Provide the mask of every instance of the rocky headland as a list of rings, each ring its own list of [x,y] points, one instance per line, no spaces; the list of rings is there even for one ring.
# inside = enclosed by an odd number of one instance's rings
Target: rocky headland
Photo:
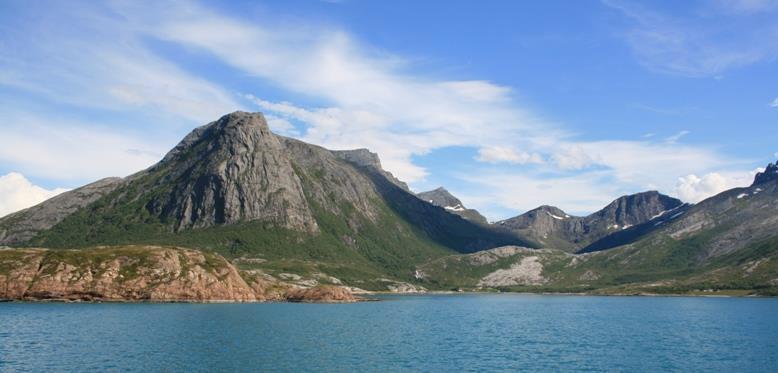
[[[33,248],[0,250],[0,299],[28,301],[98,301],[207,302],[254,302],[277,301],[312,302],[354,302],[362,299],[353,295],[350,289],[338,286],[318,285],[308,288],[284,282],[254,271],[242,271],[220,255],[196,250],[174,247],[144,246],[122,246],[74,250],[52,250]]]

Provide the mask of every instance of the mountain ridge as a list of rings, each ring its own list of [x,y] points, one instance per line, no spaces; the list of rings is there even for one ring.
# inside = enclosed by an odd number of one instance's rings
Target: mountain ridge
[[[493,225],[475,223],[451,212],[463,204],[443,187],[432,191],[438,196],[412,194],[407,186],[381,167],[379,157],[367,149],[331,150],[271,133],[261,113],[234,112],[193,130],[157,164],[124,178],[106,178],[62,194],[30,208],[0,218],[0,245],[48,248],[55,258],[61,248],[83,259],[66,265],[91,270],[109,264],[101,253],[82,258],[80,251],[102,246],[121,247],[132,245],[183,247],[225,257],[240,275],[267,278],[289,285],[307,287],[321,279],[369,290],[409,290],[466,288],[529,291],[649,291],[695,291],[708,288],[749,290],[764,294],[778,293],[778,205],[778,167],[772,163],[754,178],[752,186],[727,190],[691,206],[654,190],[623,196],[585,217],[571,216],[557,207],[545,205]],[[0,277],[13,270],[13,264],[0,261]],[[10,257],[26,256],[24,249],[2,251]],[[203,259],[201,268],[208,272],[208,260]]]
[[[464,220],[419,199],[408,191],[406,186],[381,168],[378,156],[366,150],[332,151],[297,140],[273,134],[261,113],[234,112],[193,130],[157,164],[120,180],[113,179],[100,194],[81,188],[64,194],[58,199],[73,199],[75,194],[90,192],[88,198],[75,198],[81,202],[58,217],[36,225],[31,211],[49,209],[55,200],[49,200],[10,218],[0,218],[0,245],[70,248],[128,244],[173,245],[212,250],[230,258],[245,255],[279,266],[290,265],[335,273],[347,280],[373,281],[377,278],[411,279],[415,264],[430,258],[457,252],[470,252],[508,244],[532,245],[518,236]]]
[[[664,195],[656,191],[647,191],[634,194],[621,196],[596,212],[583,217],[573,216],[554,206],[544,205],[517,216],[494,223],[503,228],[532,239],[543,247],[559,248],[571,252],[581,250],[611,234],[645,223],[660,216],[666,212],[683,205],[680,200]]]

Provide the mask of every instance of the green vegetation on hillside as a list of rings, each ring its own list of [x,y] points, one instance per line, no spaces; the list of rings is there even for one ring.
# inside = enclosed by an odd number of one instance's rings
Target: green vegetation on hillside
[[[174,232],[165,222],[150,214],[144,206],[152,196],[140,194],[139,199],[133,190],[115,192],[68,217],[50,230],[42,232],[27,245],[54,248],[84,248],[100,245],[150,244],[161,245],[174,245],[213,251],[230,258],[246,257],[264,259],[262,266],[271,269],[278,267],[292,273],[323,272],[347,281],[368,281],[387,276],[410,281],[416,265],[437,257],[452,254],[450,250],[428,239],[426,235],[400,218],[380,200],[373,201],[381,210],[380,218],[374,223],[365,218],[350,204],[343,202],[340,207],[343,215],[336,215],[320,207],[311,199],[309,203],[314,211],[320,230],[319,234],[309,234],[277,227],[259,221]],[[355,230],[348,226],[347,220],[359,220],[359,228]]]
[[[534,285],[522,284],[496,286],[493,290],[520,292],[557,292],[611,294],[687,294],[778,295],[778,237],[755,243],[732,253],[711,258],[705,257],[707,247],[721,228],[702,232],[687,239],[674,240],[668,237],[659,237],[630,246],[582,255],[573,255],[557,250],[524,250],[510,256],[487,262],[476,260],[481,253],[466,255],[454,255],[434,260],[421,267],[426,276],[422,285],[439,290],[464,289],[482,289],[478,283],[486,276],[499,270],[507,270],[527,257],[537,257],[542,266],[543,283]]]

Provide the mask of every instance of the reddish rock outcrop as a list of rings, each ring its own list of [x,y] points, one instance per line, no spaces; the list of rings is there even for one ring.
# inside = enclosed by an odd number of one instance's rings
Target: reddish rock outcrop
[[[353,302],[358,300],[348,289],[335,286],[319,286],[312,288],[300,288],[254,271],[241,271],[218,254],[183,248],[147,246],[121,246],[74,250],[21,249],[0,249],[0,299],[13,300],[114,301],[207,302],[251,302],[274,301],[315,302]]]
[[[286,300],[292,302],[310,302],[333,303],[345,303],[356,302],[362,299],[355,297],[349,289],[342,287],[327,285],[322,285],[310,288],[292,288],[287,291],[286,296]]]
[[[156,301],[225,301],[248,302],[280,299],[278,295],[267,291],[274,287],[265,280],[248,276],[244,278],[234,266],[219,255],[188,249],[168,247],[128,246],[79,250],[12,249],[0,250],[0,298],[19,300],[47,300]]]

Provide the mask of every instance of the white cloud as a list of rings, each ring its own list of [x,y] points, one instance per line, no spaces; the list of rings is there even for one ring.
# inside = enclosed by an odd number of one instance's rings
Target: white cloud
[[[271,130],[275,133],[280,134],[286,136],[291,136],[293,137],[300,136],[300,133],[297,129],[291,122],[284,118],[273,115],[265,115],[265,117]]]
[[[512,88],[479,79],[447,80],[412,73],[412,66],[406,59],[364,45],[344,31],[328,27],[273,22],[272,17],[257,21],[229,17],[191,2],[166,3],[163,7],[148,3],[112,2],[113,17],[100,16],[87,9],[78,9],[73,16],[85,25],[81,32],[91,31],[95,38],[73,36],[61,29],[63,37],[31,44],[33,53],[29,68],[12,55],[0,53],[0,82],[47,94],[65,102],[103,108],[169,113],[177,118],[206,122],[238,107],[233,95],[214,83],[195,77],[148,48],[142,41],[162,41],[194,54],[205,53],[252,78],[260,79],[311,104],[272,101],[248,94],[243,96],[265,112],[272,130],[333,149],[368,148],[379,153],[384,167],[408,182],[424,180],[429,171],[413,163],[413,158],[443,147],[462,146],[479,149],[478,159],[499,168],[505,164],[537,163],[538,174],[518,175],[503,173],[511,180],[527,184],[489,184],[489,190],[513,208],[530,208],[540,203],[555,203],[574,212],[599,207],[618,193],[639,191],[651,185],[671,193],[678,176],[724,169],[737,163],[707,148],[660,141],[582,141],[566,131],[559,125],[540,116],[514,97]],[[0,161],[23,166],[25,174],[64,178],[95,178],[113,175],[121,176],[151,164],[167,149],[161,144],[148,144],[146,137],[96,130],[92,126],[37,116],[16,121],[3,131]],[[517,185],[531,186],[534,192],[518,197]],[[496,177],[479,170],[466,177],[488,176],[487,181]]]
[[[9,116],[5,118],[0,147],[0,162],[31,176],[74,182],[91,181],[110,176],[125,176],[145,168],[159,160],[169,144],[148,141],[147,137],[130,133],[123,133],[109,127],[81,123],[45,116],[12,114],[4,110]]]
[[[668,144],[675,144],[683,137],[690,133],[691,132],[687,130],[683,130],[673,135],[666,138],[665,137],[665,142]]]
[[[488,163],[503,163],[501,162],[516,164],[539,163],[543,163],[543,159],[541,155],[537,153],[520,152],[508,147],[494,146],[492,147],[486,147],[479,149],[476,160]]]
[[[583,142],[577,144],[588,158],[596,160],[596,164],[610,169],[610,174],[623,186],[630,185],[640,191],[650,185],[654,185],[668,193],[672,190],[672,181],[679,175],[684,175],[701,170],[712,170],[738,165],[738,160],[728,159],[713,150],[703,147],[675,144],[628,141],[595,141],[593,142]]]
[[[451,146],[467,146],[479,149],[478,159],[492,163],[537,163],[548,158],[543,175],[533,175],[551,184],[571,175],[548,177],[561,172],[576,172],[576,177],[591,181],[588,190],[605,189],[615,183],[621,191],[635,192],[654,186],[672,194],[675,180],[682,175],[725,168],[738,163],[704,147],[676,144],[677,140],[688,132],[682,132],[664,142],[649,141],[580,141],[554,123],[525,108],[512,94],[510,88],[482,80],[446,81],[408,73],[409,65],[405,59],[364,46],[343,31],[326,27],[309,26],[305,27],[249,22],[224,16],[190,3],[184,10],[166,9],[152,12],[130,8],[121,9],[127,18],[150,36],[196,48],[207,52],[238,69],[288,90],[327,103],[316,107],[305,107],[291,102],[275,102],[249,95],[245,96],[274,119],[305,123],[306,127],[300,139],[334,149],[366,147],[380,154],[384,167],[410,183],[424,180],[428,171],[412,162],[412,155],[422,155],[439,148]],[[573,203],[574,209],[593,204]],[[542,203],[543,198],[538,196],[534,203]]]
[[[675,189],[676,193],[682,200],[695,203],[729,189],[748,186],[752,183],[756,173],[764,170],[762,169],[757,169],[751,172],[731,173],[719,173],[715,172],[706,174],[700,177],[694,174],[690,174],[679,178]]]
[[[469,195],[459,196],[467,205],[480,210],[491,219],[502,219],[528,210],[543,204],[551,204],[573,213],[586,214],[598,210],[617,197],[647,190],[656,190],[692,202],[711,195],[711,190],[701,190],[692,194],[689,188],[679,188],[675,181],[681,175],[688,175],[701,170],[708,170],[735,166],[712,150],[697,147],[674,144],[631,141],[593,141],[562,144],[552,159],[560,170],[547,169],[527,171],[523,170],[474,170],[459,175],[461,179],[474,187]],[[719,172],[729,180],[724,185],[739,186],[753,178],[754,173]]]
[[[598,210],[614,199],[623,194],[617,184],[607,183],[608,177],[607,172],[595,172],[581,175],[561,176],[550,178],[544,178],[529,174],[497,172],[486,172],[460,176],[474,187],[471,194],[464,193],[459,196],[467,206],[477,209],[493,220],[500,220],[537,207],[542,204],[557,206],[570,213],[583,214]],[[506,216],[505,208],[512,209]]]
[[[0,217],[37,204],[43,201],[68,190],[59,188],[52,190],[48,190],[34,185],[20,173],[12,172],[0,177]]]
[[[771,107],[778,108],[778,98],[775,98],[770,104]]]
[[[596,148],[589,150],[585,149],[586,147],[593,148],[584,144],[564,144],[553,155],[553,159],[558,167],[564,170],[580,170],[594,165],[602,161],[602,159],[596,152]]]
[[[14,30],[0,37],[0,85],[5,85],[44,95],[60,103],[67,103],[92,108],[129,111],[142,110],[148,113],[166,114],[199,123],[213,120],[221,115],[241,108],[230,93],[212,83],[188,73],[175,64],[150,51],[133,25],[109,12],[99,12],[100,6],[82,6],[74,2],[65,7],[31,7],[36,11],[18,12],[15,17],[25,24],[24,31]]]
[[[706,3],[691,16],[676,18],[656,11],[636,2],[617,0],[603,0],[604,4],[621,12],[635,23],[624,36],[641,63],[650,69],[661,72],[696,77],[708,76],[715,77],[725,70],[748,65],[778,56],[778,26],[773,22],[763,22],[748,17],[753,11],[736,12],[731,10],[767,10],[762,1],[741,1],[733,2],[723,11],[716,11]]]
[[[304,108],[297,104],[252,98],[263,111],[278,118],[303,122],[307,127],[300,139],[331,148],[367,147],[379,153],[385,166],[400,177],[411,182],[422,179],[428,171],[413,164],[412,157],[444,146],[511,146],[520,147],[541,137],[551,138],[562,132],[556,126],[517,105],[512,96],[510,88],[482,80],[448,80],[432,79],[407,73],[408,64],[403,58],[365,47],[345,32],[327,27],[305,27],[249,22],[223,16],[190,3],[183,9],[137,9],[130,5],[118,8],[127,18],[150,36],[205,51],[252,76],[262,78],[284,89],[312,97],[325,104],[315,108]]]

